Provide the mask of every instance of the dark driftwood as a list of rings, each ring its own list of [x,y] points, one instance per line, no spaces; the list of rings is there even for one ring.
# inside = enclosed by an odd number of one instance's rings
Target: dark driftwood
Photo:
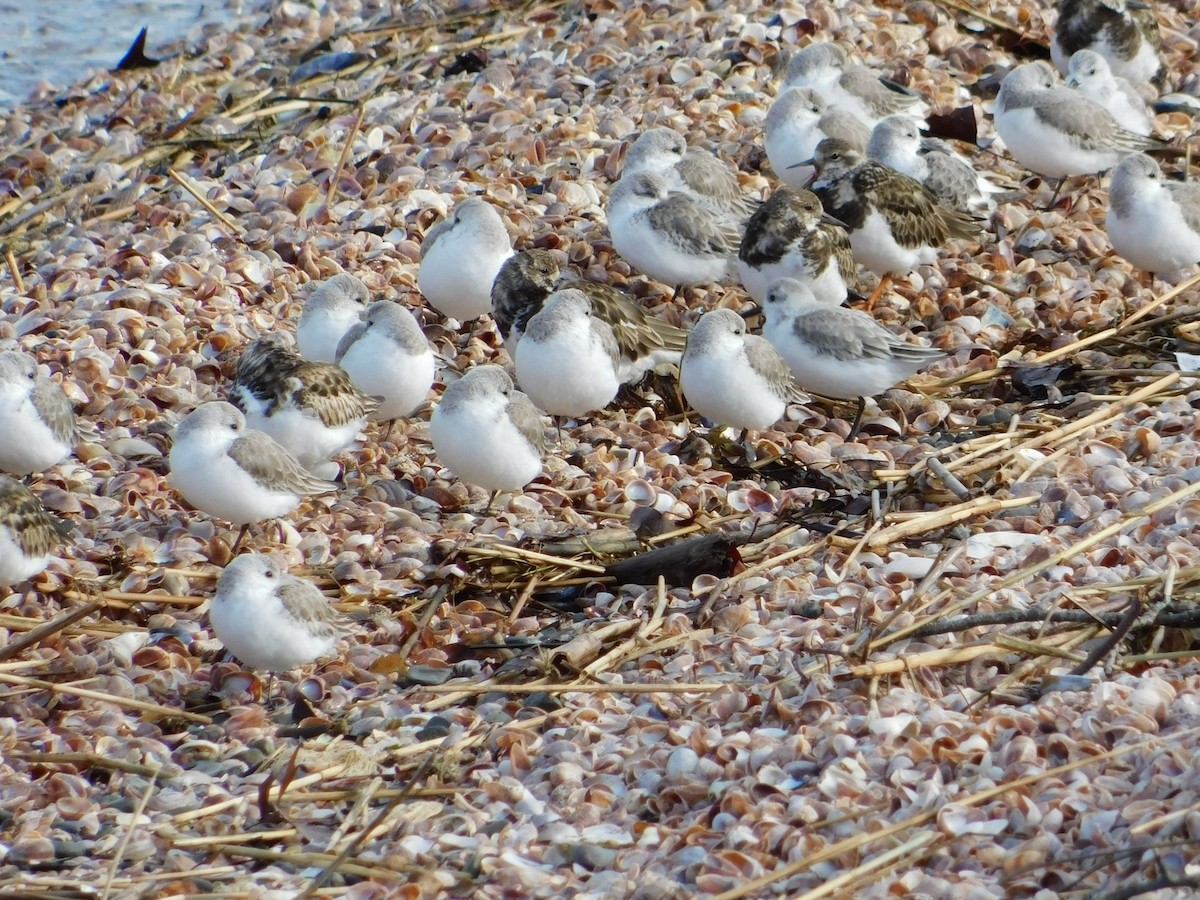
[[[605,572],[618,582],[646,585],[655,585],[660,577],[670,586],[688,586],[698,575],[709,574],[722,578],[732,575],[740,559],[736,547],[744,541],[727,534],[715,533],[685,539],[668,546],[651,550],[609,565]]]

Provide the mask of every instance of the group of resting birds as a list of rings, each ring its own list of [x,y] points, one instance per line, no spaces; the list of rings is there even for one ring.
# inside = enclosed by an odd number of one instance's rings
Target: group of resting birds
[[[760,338],[732,308],[706,311],[687,329],[669,322],[614,286],[565,275],[554,253],[534,248],[515,252],[499,213],[483,198],[464,199],[424,237],[417,287],[431,307],[460,323],[491,315],[513,365],[478,365],[447,385],[429,420],[435,454],[457,477],[494,492],[520,489],[540,474],[546,445],[543,413],[572,419],[605,408],[623,385],[635,385],[649,372],[678,367],[681,392],[691,408],[714,423],[758,431],[776,423],[804,391],[859,403],[849,435],[856,433],[866,397],[878,394],[949,353],[900,339],[862,311],[841,305],[858,292],[860,265],[886,281],[932,263],[947,242],[980,240],[980,220],[1004,194],[948,144],[921,137],[926,100],[884,81],[833,43],[815,42],[793,53],[782,89],[765,120],[764,148],[782,185],[764,199],[747,196],[732,168],[668,128],[646,129],[629,146],[606,208],[612,248],[636,270],[675,289],[738,280],[766,317]],[[294,511],[306,496],[336,489],[336,455],[353,443],[368,424],[410,416],[425,403],[437,373],[437,359],[414,315],[400,303],[374,299],[358,277],[342,273],[313,287],[294,333],[265,333],[243,349],[226,401],[206,402],[179,421],[169,454],[170,483],[192,506],[241,528]],[[1019,64],[1005,77],[995,104],[995,130],[1013,158],[1037,174],[1055,178],[1114,170],[1108,228],[1114,247],[1140,268],[1163,273],[1200,261],[1200,199],[1193,185],[1166,184],[1156,163],[1141,152],[1161,145],[1136,84],[1163,81],[1158,45],[1140,13],[1120,0],[1061,0],[1053,56],[1067,83],[1046,63]],[[287,574],[271,557],[248,554],[229,564],[213,608],[213,625],[243,662],[277,670],[314,658],[344,631],[314,587]],[[62,459],[76,442],[74,419],[61,389],[38,374],[31,356],[0,353],[0,469],[16,474],[38,471]],[[20,543],[17,554],[0,545],[0,583],[13,584],[41,570],[61,538],[24,484],[0,478],[3,541]],[[233,601],[266,592],[283,612],[310,620],[312,641],[274,653],[257,640],[236,644],[263,621]]]

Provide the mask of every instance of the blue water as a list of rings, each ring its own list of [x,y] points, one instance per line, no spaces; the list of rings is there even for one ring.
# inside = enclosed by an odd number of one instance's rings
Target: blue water
[[[187,36],[190,30],[206,21],[217,19],[239,3],[232,0],[51,0],[0,0],[0,108],[8,108],[26,99],[37,83],[44,81],[62,89],[98,70],[113,68],[125,54],[141,26],[149,26],[146,54],[154,59],[166,55],[167,46]]]

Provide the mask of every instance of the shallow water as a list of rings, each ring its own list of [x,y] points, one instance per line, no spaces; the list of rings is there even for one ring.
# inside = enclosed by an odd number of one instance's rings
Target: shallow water
[[[164,57],[168,45],[186,36],[195,25],[220,17],[229,4],[222,0],[211,0],[207,3],[194,0],[0,0],[0,19],[5,25],[0,31],[0,108],[9,108],[27,98],[37,82],[46,81],[60,90],[94,71],[113,68],[127,52],[141,26],[149,26],[146,50],[149,57]]]

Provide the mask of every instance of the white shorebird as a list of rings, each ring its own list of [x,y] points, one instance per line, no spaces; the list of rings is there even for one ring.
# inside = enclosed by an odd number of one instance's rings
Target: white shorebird
[[[1145,136],[1151,135],[1153,131],[1152,115],[1143,97],[1129,81],[1113,74],[1105,58],[1092,50],[1082,49],[1073,54],[1069,63],[1067,85],[1107,109],[1121,127],[1132,133]]]
[[[381,399],[380,406],[370,415],[373,419],[390,421],[410,415],[426,398],[432,385],[436,369],[435,359],[429,343],[412,313],[400,304],[390,301],[377,301],[363,311],[362,321],[347,333],[339,345],[336,356],[338,364],[347,371],[357,386],[367,394]]]
[[[253,670],[277,673],[310,663],[333,650],[340,639],[354,630],[353,623],[335,610],[314,584],[289,573],[281,561],[273,555],[250,553],[235,557],[223,570],[209,608],[209,619],[216,638],[242,663]]]
[[[431,306],[446,316],[461,321],[467,321],[490,312],[491,286],[500,267],[513,251],[511,241],[502,219],[494,207],[483,198],[473,197],[458,202],[450,216],[441,220],[427,232],[422,243],[418,282],[419,290]]]
[[[777,176],[793,189],[804,189],[815,173],[815,169],[803,163],[812,158],[820,141],[827,137],[839,138],[861,152],[865,150],[871,131],[864,122],[851,112],[839,107],[829,107],[819,93],[811,88],[789,87],[781,91],[769,110],[764,123],[764,145],[769,161]]]
[[[813,42],[796,52],[788,63],[784,84],[788,87],[807,87],[816,91],[830,107],[842,108],[856,115],[867,127],[872,127],[880,118],[897,113],[906,113],[923,119],[930,108],[921,95],[884,79],[877,73],[863,65],[851,62],[845,50],[833,42]]]
[[[258,338],[245,348],[239,360],[229,398],[246,416],[247,427],[265,432],[295,456],[302,465],[324,478],[337,477],[338,465],[329,461],[331,456],[350,446],[379,405],[379,400],[358,388],[344,369],[332,362],[315,362],[304,359],[293,349],[285,333],[271,333]]]
[[[721,216],[743,221],[750,214],[755,204],[741,189],[735,172],[709,151],[696,148],[689,149],[683,136],[670,128],[660,127],[642,132],[626,152],[621,178],[646,171],[662,177],[669,191],[688,194]]]
[[[1039,175],[1062,179],[1069,176],[1094,174],[1112,168],[1124,155],[1161,146],[1160,141],[1130,132],[1119,125],[1111,113],[1099,104],[1058,82],[1050,64],[1038,62],[1018,65],[1004,77],[995,105],[995,128],[1013,157],[1022,165]]]
[[[867,398],[880,394],[925,367],[951,355],[939,349],[907,343],[894,335],[863,312],[817,302],[806,286],[792,279],[783,279],[769,288],[763,307],[766,318],[763,335],[779,350],[802,389],[831,398],[857,401],[858,406],[849,437],[856,436]]]
[[[6,476],[0,476],[0,586],[6,587],[26,581],[44,570],[63,542],[62,529],[45,511],[35,495],[23,484]]]
[[[42,471],[60,462],[70,454],[78,440],[75,416],[68,399],[60,385],[39,373],[36,361],[31,355],[18,350],[0,352],[0,470],[22,476]]]
[[[459,380],[447,386],[430,419],[430,434],[437,457],[463,481],[478,485],[493,493],[520,489],[538,476],[542,470],[545,447],[544,421],[528,396],[515,388],[507,373],[497,365],[481,365],[471,369]]]
[[[962,211],[985,211],[995,206],[994,196],[1003,191],[979,173],[971,163],[942,142],[922,138],[918,121],[904,114],[883,118],[874,128],[866,148],[866,156],[922,183],[943,206]]]
[[[742,429],[762,430],[783,418],[788,403],[800,401],[789,366],[771,343],[756,335],[748,334],[744,320],[732,310],[716,309],[702,315],[692,330],[680,367],[680,386],[684,397],[690,406],[713,423]]]
[[[577,417],[605,407],[614,399],[621,383],[618,377],[619,349],[611,327],[593,315],[591,302],[584,293],[575,288],[555,292],[547,299],[541,311],[530,319],[517,351],[515,366],[518,384],[537,407],[556,417]]]
[[[614,249],[633,266],[653,279],[677,288],[726,281],[736,276],[736,255],[740,238],[740,224],[732,217],[719,214],[690,195],[670,192],[664,178],[649,171],[622,177],[610,194],[607,211],[609,229]]]
[[[608,284],[577,280],[564,284],[557,261],[549,251],[534,249],[517,253],[504,263],[493,287],[493,315],[510,357],[515,359],[520,339],[529,320],[541,310],[546,300],[557,288],[577,288],[589,297],[592,314],[611,326],[619,348],[618,376],[622,384],[634,384],[650,371],[678,364],[687,339],[687,332],[668,323],[646,311],[622,291]]]
[[[244,416],[234,405],[221,401],[203,404],[183,418],[177,426],[169,456],[169,481],[189,504],[213,517],[242,527],[233,547],[239,546],[250,524],[287,515],[296,509],[307,495],[335,490],[337,485],[318,478],[303,467],[295,457],[265,433],[247,428]]]
[[[365,284],[355,274],[341,273],[314,285],[305,300],[296,329],[296,339],[300,354],[306,359],[313,361],[331,362],[335,360],[337,346],[344,334],[359,321],[361,312],[371,302],[371,295]]]
[[[1134,154],[1123,159],[1117,166],[1111,181],[1106,227],[1113,248],[1133,265],[1156,274],[1167,274],[1200,262],[1200,182],[1165,182],[1158,164],[1144,154]]]
[[[1082,49],[1090,49],[1104,57],[1115,74],[1136,84],[1147,81],[1161,84],[1167,73],[1161,55],[1162,40],[1154,10],[1146,3],[1135,0],[1058,0],[1057,18],[1051,44],[1052,59],[1061,73],[1068,72],[1070,56]]]
[[[791,277],[807,284],[819,301],[839,305],[846,300],[850,287],[858,284],[857,269],[846,227],[823,210],[819,197],[809,191],[779,188],[757,209],[749,221],[740,246],[738,259],[740,279],[748,294],[759,303],[763,301],[768,287],[780,278]]]

